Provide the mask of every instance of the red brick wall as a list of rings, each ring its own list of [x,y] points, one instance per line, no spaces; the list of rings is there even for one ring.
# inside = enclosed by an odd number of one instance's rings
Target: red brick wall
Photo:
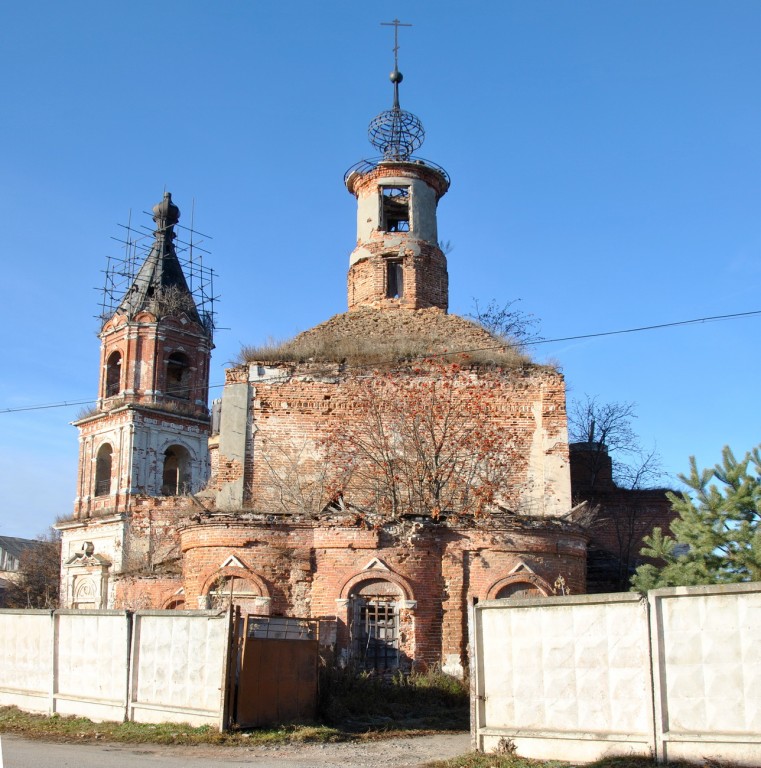
[[[364,248],[372,255],[351,265],[348,274],[348,300],[349,310],[367,306],[378,307],[416,309],[436,307],[446,311],[448,307],[448,276],[446,258],[438,246],[422,241],[416,241],[403,249],[403,296],[397,299],[386,297],[386,271],[387,257],[397,257],[401,254],[397,247],[391,254],[383,239],[388,233],[378,233],[377,240],[364,243]]]
[[[252,383],[251,417],[254,425],[246,456],[244,506],[259,511],[320,511],[328,501],[320,487],[324,474],[321,441],[337,420],[361,424],[368,414],[358,408],[355,396],[357,379],[375,373],[357,368],[341,372],[334,366],[327,375],[319,375],[319,364],[308,366],[281,366],[282,375],[273,380]],[[567,463],[565,399],[562,375],[551,369],[533,366],[508,370],[486,367],[462,371],[457,377],[454,397],[464,411],[472,401],[478,401],[490,423],[504,431],[503,449],[510,465],[510,487],[506,489],[502,501],[511,510],[536,514],[564,514],[568,509],[559,509],[551,502],[564,489],[554,488],[541,469],[531,475],[529,460],[538,433],[545,446],[542,456],[553,456]],[[421,363],[414,369],[398,370],[394,376],[416,382],[437,381],[442,372]],[[222,479],[238,479],[241,468],[219,456],[217,488]],[[543,509],[527,509],[536,498],[549,505]],[[541,424],[537,420],[536,410],[541,411]]]
[[[401,601],[415,601],[416,605],[402,603],[402,652],[419,664],[439,663],[445,656],[456,655],[464,665],[466,659],[467,611],[474,598],[487,599],[490,589],[519,568],[523,568],[514,578],[539,583],[548,594],[558,576],[562,576],[571,592],[580,594],[584,590],[585,540],[580,531],[553,521],[505,524],[487,523],[457,528],[408,521],[398,535],[339,524],[336,520],[304,520],[252,514],[247,520],[234,516],[217,516],[181,527],[184,582],[188,607],[196,607],[199,598],[220,573],[251,574],[271,599],[270,613],[316,618],[337,617],[339,649],[348,647],[348,608],[345,601],[364,579],[388,580]],[[231,555],[237,558],[243,568],[219,570]]]

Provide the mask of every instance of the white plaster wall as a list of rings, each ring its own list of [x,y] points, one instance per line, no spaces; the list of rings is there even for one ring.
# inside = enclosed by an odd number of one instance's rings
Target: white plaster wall
[[[190,454],[191,492],[197,492],[203,488],[208,479],[208,453],[207,448],[208,436],[196,425],[181,427],[158,418],[145,418],[143,423],[130,435],[132,442],[130,454],[133,460],[130,481],[132,487],[123,489],[126,492],[161,495],[163,477],[164,453],[172,444],[184,447]]]
[[[122,720],[125,716],[129,654],[129,618],[125,612],[96,612],[64,611],[55,613],[57,648],[55,664],[56,680],[54,699],[54,711],[63,714],[75,714],[95,720]]]
[[[392,186],[410,187],[410,233],[407,237],[437,243],[437,203],[435,191],[420,179],[415,179],[408,176],[384,177],[357,198],[357,242],[370,241],[373,231],[378,230],[380,218],[380,188]]]
[[[125,547],[126,522],[119,517],[110,519],[97,517],[60,525],[62,537],[61,578],[61,599],[63,608],[69,608],[74,605],[78,579],[91,578],[95,589],[96,608],[106,608],[114,604],[114,582],[110,575],[122,571]],[[87,541],[94,545],[94,554],[101,556],[111,563],[104,574],[100,568],[83,565],[66,566],[66,562],[82,551]]]
[[[238,479],[223,484],[217,494],[216,503],[220,510],[229,511],[240,509],[243,503],[244,490],[243,469],[245,461],[246,444],[249,431],[249,403],[256,391],[246,383],[227,384],[223,390],[220,422],[219,445],[218,449],[220,465],[225,461],[234,461],[240,463],[241,473]]]
[[[188,611],[176,612],[160,612],[148,611],[135,613],[132,684],[130,705],[131,719],[140,722],[189,722],[196,725],[219,725],[222,702],[223,676],[227,645],[228,621],[225,614],[210,616]]]
[[[0,706],[17,706],[28,711],[48,712],[50,704],[50,693],[52,688],[53,638],[51,615],[49,611],[26,611],[0,610]]]
[[[532,404],[532,414],[536,425],[532,436],[526,486],[524,490],[525,503],[523,509],[525,514],[540,516],[560,516],[566,514],[571,507],[570,467],[567,461],[552,451],[563,440],[567,441],[567,434],[564,429],[562,434],[549,437],[543,418],[544,401],[543,397]]]

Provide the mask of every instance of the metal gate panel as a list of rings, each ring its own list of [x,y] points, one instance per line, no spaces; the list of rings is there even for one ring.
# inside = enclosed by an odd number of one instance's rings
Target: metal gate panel
[[[241,654],[237,677],[237,688],[233,713],[235,722],[240,727],[247,728],[278,724],[288,722],[312,720],[316,717],[318,673],[318,642],[315,632],[313,637],[308,639],[290,639],[255,636],[262,633],[248,633],[241,641]]]

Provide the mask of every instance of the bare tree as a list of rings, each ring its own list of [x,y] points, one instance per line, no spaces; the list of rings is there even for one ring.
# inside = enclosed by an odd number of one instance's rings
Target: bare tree
[[[466,514],[485,516],[502,505],[515,505],[514,489],[509,484],[508,442],[503,431],[490,416],[484,394],[458,366],[426,362],[426,371],[397,371],[352,381],[350,397],[354,405],[352,417],[337,420],[325,437],[326,458],[332,473],[334,496],[378,524],[410,514],[433,518]]]
[[[586,445],[585,458],[589,489],[594,490],[610,462],[612,466],[613,479],[620,488],[637,489],[652,487],[663,477],[660,457],[655,447],[648,450],[642,448],[639,438],[631,425],[636,416],[636,405],[630,402],[601,402],[598,398],[587,395],[584,399],[573,401],[568,410],[568,422],[570,443],[582,443]]]
[[[654,526],[662,523],[669,507],[665,492],[652,489],[663,476],[659,456],[655,448],[644,450],[632,425],[636,415],[635,404],[628,402],[601,402],[596,398],[587,396],[570,404],[568,412],[568,423],[572,455],[575,501],[589,501],[587,525],[590,535],[590,547],[588,555],[588,587],[604,591],[628,589],[631,576],[638,561],[643,538],[651,532]]]
[[[279,441],[271,438],[261,438],[258,444],[258,456],[262,467],[266,469],[265,487],[275,494],[274,499],[282,512],[295,513],[303,512],[319,513],[331,502],[335,492],[331,488],[328,465],[324,460],[322,448],[306,438],[300,441],[289,439]]]
[[[520,349],[543,339],[536,331],[540,320],[532,314],[524,312],[515,306],[521,299],[510,300],[502,304],[494,299],[490,300],[486,306],[482,307],[477,299],[473,299],[474,311],[466,315],[481,325],[492,334],[509,342]]]
[[[60,534],[52,529],[48,533],[38,537],[34,545],[24,550],[19,556],[19,579],[9,587],[5,606],[19,608],[41,608],[45,609],[58,608],[60,603],[60,574],[61,552]]]

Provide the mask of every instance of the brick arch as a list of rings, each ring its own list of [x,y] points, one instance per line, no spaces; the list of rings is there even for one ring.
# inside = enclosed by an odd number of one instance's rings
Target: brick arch
[[[221,577],[232,576],[243,579],[252,583],[259,589],[261,597],[271,598],[270,591],[265,582],[258,575],[246,568],[235,566],[228,566],[214,571],[206,578],[200,591],[200,595],[208,595],[214,583]]]
[[[348,599],[351,592],[352,588],[364,581],[371,580],[382,580],[396,585],[401,591],[405,600],[415,600],[412,588],[407,580],[391,571],[380,568],[373,568],[356,573],[344,581],[339,591],[339,599]]]
[[[498,580],[491,585],[487,591],[486,599],[496,599],[497,594],[505,587],[510,585],[523,583],[532,585],[541,591],[544,596],[548,596],[552,593],[552,589],[546,581],[534,573],[527,571],[521,571],[521,572],[509,575]]]

